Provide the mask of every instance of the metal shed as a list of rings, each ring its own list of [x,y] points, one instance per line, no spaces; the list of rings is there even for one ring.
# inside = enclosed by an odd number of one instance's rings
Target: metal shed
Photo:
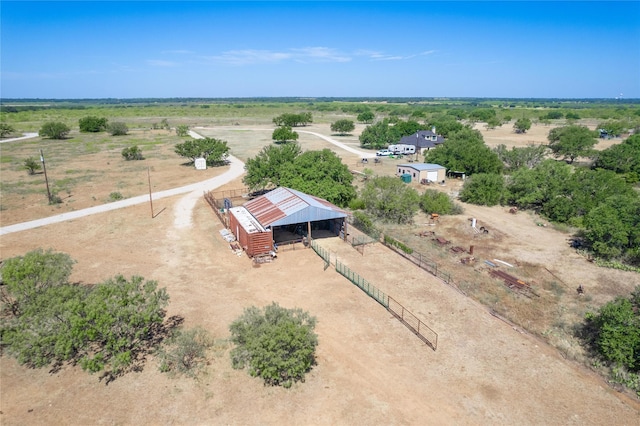
[[[397,175],[401,176],[405,174],[410,174],[413,179],[419,182],[427,181],[432,182],[441,182],[445,180],[446,174],[446,168],[438,164],[426,163],[411,163],[409,164],[399,164],[397,167]]]
[[[285,187],[280,187],[248,202],[244,206],[247,210],[265,230],[272,230],[275,242],[282,238],[314,237],[314,231],[327,231],[334,235],[340,235],[342,231],[346,230],[346,218],[348,214],[344,211],[326,200]]]

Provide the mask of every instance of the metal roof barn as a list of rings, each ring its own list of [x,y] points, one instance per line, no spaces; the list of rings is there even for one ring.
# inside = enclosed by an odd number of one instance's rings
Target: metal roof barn
[[[268,193],[246,203],[244,206],[258,221],[264,228],[295,224],[307,222],[313,222],[334,219],[345,218],[349,214],[325,200],[285,187],[280,187]]]

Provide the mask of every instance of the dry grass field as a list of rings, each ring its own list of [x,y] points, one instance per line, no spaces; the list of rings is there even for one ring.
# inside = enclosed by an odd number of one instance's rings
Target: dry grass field
[[[585,311],[629,290],[640,282],[637,274],[598,268],[571,250],[566,241],[569,235],[543,224],[539,217],[523,212],[513,216],[500,207],[488,208],[465,205],[464,215],[444,218],[433,227],[425,217],[417,215],[414,227],[387,230],[437,260],[454,275],[458,287],[472,297],[465,296],[379,244],[366,246],[363,255],[336,238],[319,240],[320,245],[381,290],[395,298],[438,333],[438,350],[431,350],[383,308],[331,268],[323,271],[323,261],[311,250],[285,251],[275,262],[254,267],[248,258],[235,256],[218,232],[222,226],[203,199],[195,206],[191,228],[174,228],[180,196],[160,200],[155,210],[166,209],[152,219],[146,204],[2,236],[0,243],[1,257],[6,258],[40,247],[66,252],[77,260],[72,280],[87,283],[98,282],[119,273],[157,280],[171,295],[168,315],[183,315],[187,327],[202,325],[217,339],[207,371],[200,379],[170,378],[158,371],[156,359],[150,357],[143,372],[128,374],[107,385],[76,367],[66,366],[60,373],[26,369],[7,356],[0,357],[0,422],[5,425],[38,424],[587,424],[634,425],[640,423],[640,405],[637,400],[608,386],[602,378],[582,365],[573,341],[559,350],[545,343]],[[51,160],[51,179],[72,175],[69,170],[85,171],[58,207],[47,206],[42,192],[2,193],[2,226],[103,203],[114,190],[128,197],[148,192],[147,170],[151,170],[153,191],[211,178],[222,170],[194,171],[171,151],[178,138],[145,133],[139,139],[149,141],[141,164],[126,163],[119,158],[122,146]],[[288,390],[262,386],[262,382],[230,367],[228,325],[250,305],[263,306],[276,300],[281,306],[303,308],[318,318],[318,362],[305,381]],[[201,134],[227,140],[233,154],[245,161],[271,140],[268,126],[208,126]],[[489,277],[482,259],[498,258],[515,266],[507,271],[531,283],[540,297],[533,299],[514,294],[498,281]],[[484,131],[486,143],[511,145],[545,142],[549,127],[535,126],[526,135],[514,135],[509,128]],[[474,245],[477,264],[464,267],[457,256],[416,233],[429,229],[463,247]],[[350,167],[356,169],[358,157],[309,134],[300,133],[302,149],[334,148]],[[26,185],[43,185],[41,174],[31,177],[8,162],[1,162],[2,183],[24,181]],[[39,139],[1,148],[3,158],[21,158],[44,144]],[[372,168],[376,174],[392,174],[399,160],[387,159]],[[477,236],[469,227],[468,218],[475,217],[491,233]],[[490,310],[522,322],[518,327],[492,316]],[[315,124],[304,129],[330,135],[329,125]],[[353,136],[333,138],[357,148],[357,129]],[[449,180],[441,190],[456,192],[460,182]],[[574,290],[579,282],[588,289],[581,299]],[[222,189],[243,187],[238,179]]]

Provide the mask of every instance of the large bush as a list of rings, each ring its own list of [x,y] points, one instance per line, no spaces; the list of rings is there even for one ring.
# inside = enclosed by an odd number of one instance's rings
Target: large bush
[[[276,302],[262,309],[253,306],[246,309],[243,314],[230,325],[231,339],[236,346],[231,352],[232,366],[237,369],[247,368],[252,377],[261,377],[266,385],[280,385],[288,388],[295,382],[304,380],[305,375],[315,363],[315,350],[318,343],[317,336],[314,331],[316,319],[300,309],[288,309],[280,307]]]
[[[366,211],[372,216],[383,221],[401,224],[406,223],[411,223],[415,214],[419,208],[420,197],[416,190],[408,186],[398,178],[385,176],[386,177],[377,177],[367,181],[361,193],[361,198],[364,202],[366,207]]]
[[[591,312],[586,315],[586,320],[582,332],[585,339],[597,355],[601,357],[614,367],[614,373],[618,372],[618,378],[626,377],[627,381],[623,383],[631,387],[640,396],[640,354],[640,286],[637,286],[629,298],[619,297],[603,306],[595,313]],[[620,374],[620,369],[627,372],[632,374]]]
[[[107,131],[113,136],[120,136],[127,135],[129,130],[127,125],[125,123],[121,122],[112,122],[107,125]]]
[[[129,280],[119,276],[92,287],[68,283],[73,261],[68,255],[39,249],[20,257],[8,259],[2,269],[3,284],[0,288],[3,315],[0,321],[0,345],[20,362],[32,367],[40,367],[69,361],[93,372],[105,370],[105,375],[113,378],[132,368],[139,368],[145,357],[157,342],[164,318],[168,297],[164,289],[158,289],[156,281],[146,281],[141,277],[133,277]]]
[[[226,164],[228,155],[230,149],[225,141],[213,138],[202,138],[200,139],[191,139],[176,145],[174,151],[177,155],[190,159],[189,164],[194,163],[196,158],[205,158],[207,166],[216,166]]]
[[[45,122],[39,131],[39,136],[54,139],[63,139],[67,136],[71,129],[65,124],[61,122]]]
[[[79,119],[79,128],[81,132],[100,132],[106,130],[108,121],[107,118],[94,116],[87,116]]]
[[[431,189],[427,189],[420,199],[420,206],[425,213],[436,213],[441,215],[456,214],[462,213],[462,207],[455,203],[446,193]]]
[[[160,371],[175,375],[184,375],[194,378],[203,371],[207,364],[207,352],[213,344],[213,340],[207,331],[202,328],[196,327],[196,328],[185,330],[178,329],[174,331],[170,338],[165,341],[158,351],[158,356],[160,363]]]
[[[505,185],[503,176],[496,174],[489,174],[479,173],[467,179],[460,193],[460,200],[474,204],[492,206],[503,202],[505,194]]]
[[[502,173],[503,165],[497,154],[490,149],[484,142],[482,135],[479,131],[466,128],[463,129],[450,135],[449,139],[443,144],[436,149],[431,149],[425,153],[425,162],[438,164],[444,166],[449,170],[462,171],[468,175],[472,175],[476,173]]]

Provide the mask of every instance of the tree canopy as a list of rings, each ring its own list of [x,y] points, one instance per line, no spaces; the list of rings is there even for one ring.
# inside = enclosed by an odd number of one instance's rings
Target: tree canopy
[[[5,286],[0,287],[3,315],[0,320],[0,344],[21,363],[36,368],[67,361],[80,364],[83,369],[93,372],[105,370],[111,379],[135,365],[139,367],[158,340],[157,335],[163,322],[168,299],[165,289],[158,289],[156,281],[146,281],[141,277],[132,277],[129,281],[121,275],[91,287],[68,283],[74,261],[66,254],[38,249],[23,256],[8,259],[2,268],[2,276]]]
[[[422,125],[415,121],[409,120],[409,121],[385,119],[377,123],[367,126],[363,131],[359,138],[361,147],[371,149],[376,149],[385,148],[392,144],[397,144],[402,137],[416,133],[417,131],[425,129],[425,125]]]
[[[318,344],[317,336],[314,331],[316,319],[307,312],[300,309],[290,309],[282,308],[275,302],[261,309],[254,306],[245,309],[242,315],[230,325],[231,341],[236,345],[231,352],[232,367],[236,369],[248,368],[251,377],[261,377],[266,385],[278,385],[289,389],[295,382],[303,381],[305,375],[315,363],[315,351]]]
[[[532,124],[530,119],[525,117],[516,120],[513,127],[517,134],[518,133],[525,133],[530,129]]]
[[[601,168],[611,170],[617,173],[626,175],[625,178],[630,183],[638,182],[640,179],[640,134],[634,134],[619,144],[614,145],[598,153],[594,165],[595,168]]]
[[[447,138],[452,134],[456,132],[460,131],[465,128],[471,128],[465,125],[458,121],[451,115],[439,115],[433,117],[428,120],[428,128],[435,127],[437,133],[441,135],[445,138]]]
[[[613,365],[634,373],[640,373],[640,286],[636,286],[630,297],[619,297],[605,304],[596,312],[587,313],[584,330],[586,339],[600,356]],[[635,390],[640,397],[640,383],[636,382]]]
[[[463,171],[468,175],[472,175],[476,173],[501,173],[503,166],[497,154],[485,145],[482,135],[479,131],[468,128],[463,129],[450,135],[446,142],[435,149],[431,149],[425,153],[425,162],[438,164],[443,166],[450,170]]]
[[[561,157],[571,163],[578,157],[589,157],[592,153],[592,149],[597,141],[595,132],[584,126],[575,125],[553,128],[549,133],[548,137],[549,143],[549,147],[556,157]]]
[[[353,121],[346,119],[342,119],[332,123],[330,127],[332,132],[338,133],[342,135],[347,134],[351,132],[355,129],[355,125]]]
[[[213,138],[203,138],[201,139],[191,139],[179,144],[175,146],[174,152],[180,156],[189,159],[190,164],[194,163],[196,158],[204,158],[208,166],[214,166],[226,164],[228,153],[230,149],[227,145],[228,142]]]
[[[247,160],[245,164],[246,173],[243,179],[244,184],[248,186],[252,191],[261,190],[270,187],[275,187],[280,186],[280,180],[282,172],[293,163],[294,159],[300,155],[302,151],[299,143],[290,143],[277,146],[273,145],[265,146],[256,156]]]
[[[547,147],[543,145],[530,145],[526,147],[512,147],[511,150],[507,149],[505,145],[503,144],[497,146],[494,150],[507,169],[512,171],[524,167],[531,168],[543,161],[547,151]]]
[[[385,222],[398,223],[398,224],[411,223],[415,214],[419,210],[420,197],[416,190],[405,184],[398,177],[382,176],[368,180],[361,192],[360,198],[364,201],[366,211],[372,216]]]
[[[39,131],[39,136],[54,139],[64,139],[69,133],[71,129],[65,124],[61,122],[45,122]]]
[[[503,175],[497,174],[477,173],[467,179],[460,193],[460,200],[474,204],[492,206],[503,202],[505,194],[505,185]]]
[[[458,214],[462,213],[462,208],[451,199],[446,193],[432,189],[427,189],[420,198],[420,206],[424,212],[429,214],[436,213],[441,215]]]
[[[375,115],[372,111],[368,110],[364,111],[357,115],[357,120],[362,123],[368,124],[372,123],[375,117]]]
[[[15,130],[13,126],[5,122],[0,122],[0,138],[3,138],[9,136],[13,133],[15,132]]]
[[[256,157],[248,159],[245,165],[246,174],[242,181],[253,190],[259,190],[271,187],[284,186],[304,192],[324,199],[339,206],[346,206],[356,195],[355,189],[352,184],[353,177],[348,168],[334,152],[328,149],[320,151],[309,151],[302,153],[300,146],[296,143],[283,144],[285,145],[264,147]]]
[[[313,122],[312,114],[309,112],[295,114],[293,113],[285,113],[273,118],[273,122],[276,126],[280,127],[284,126],[289,127],[294,127],[305,126]]]
[[[79,128],[81,132],[98,132],[105,131],[107,127],[108,119],[103,117],[91,116],[87,116],[79,119]]]
[[[280,184],[293,189],[322,198],[339,206],[346,206],[357,194],[352,184],[353,176],[347,166],[343,164],[340,157],[328,148],[321,151],[307,151],[296,157],[291,164],[281,171]]]
[[[272,134],[272,139],[280,143],[285,143],[289,141],[297,141],[299,137],[298,133],[292,130],[291,126],[282,126],[275,129]]]

